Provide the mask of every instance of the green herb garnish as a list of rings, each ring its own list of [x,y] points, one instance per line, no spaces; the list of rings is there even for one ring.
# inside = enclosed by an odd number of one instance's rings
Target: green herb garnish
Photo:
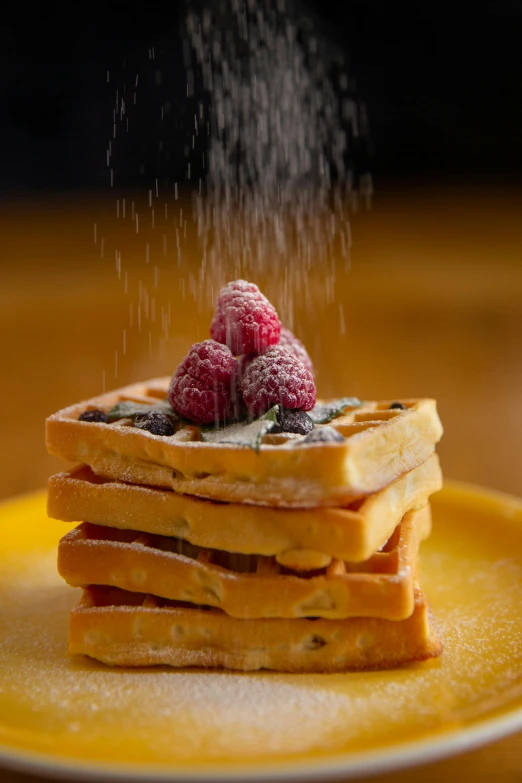
[[[347,407],[353,408],[358,407],[363,403],[358,398],[350,397],[344,397],[329,403],[316,405],[308,414],[311,417],[315,424],[325,424],[331,421],[341,415]]]
[[[270,432],[277,423],[277,415],[279,406],[275,404],[267,413],[250,423],[238,422],[216,429],[212,425],[201,428],[201,436],[203,441],[211,443],[228,443],[251,448],[258,452],[262,441],[263,436]]]
[[[175,423],[181,419],[167,401],[161,401],[155,404],[149,404],[137,403],[130,401],[123,401],[116,404],[107,414],[109,422],[113,422],[125,418],[135,419],[138,414],[156,412],[162,413],[168,415]]]

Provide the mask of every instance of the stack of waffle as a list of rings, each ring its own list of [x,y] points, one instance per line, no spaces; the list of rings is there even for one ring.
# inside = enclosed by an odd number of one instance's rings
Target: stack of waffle
[[[418,544],[431,532],[429,496],[442,486],[435,446],[443,433],[433,399],[407,400],[401,403],[344,401],[340,409],[317,404],[316,429],[332,428],[343,438],[306,440],[300,435],[262,431],[254,448],[241,440],[241,424],[228,439],[194,425],[179,423],[173,436],[155,435],[134,426],[131,416],[102,422],[80,420],[85,411],[110,411],[125,401],[153,410],[164,405],[169,379],[161,379],[119,390],[60,411],[47,420],[48,451],[80,466],[49,479],[48,515],[66,521],[86,520],[60,540],[57,568],[68,583],[83,589],[83,598],[70,615],[69,652],[84,654],[113,665],[138,666],[157,665],[219,667],[242,670],[337,671],[392,667],[437,656],[441,646],[430,624],[428,608],[417,581]]]

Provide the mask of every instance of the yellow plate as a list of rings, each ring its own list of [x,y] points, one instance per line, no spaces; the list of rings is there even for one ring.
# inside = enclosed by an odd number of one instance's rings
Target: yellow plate
[[[272,775],[280,779],[348,777],[424,762],[490,741],[522,726],[522,502],[507,496],[467,486],[450,484],[434,498],[434,533],[421,549],[423,586],[429,598],[445,648],[440,661],[387,672],[337,675],[280,675],[268,673],[245,674],[157,669],[145,671],[113,670],[86,659],[69,660],[66,654],[67,614],[80,594],[62,583],[55,571],[55,544],[69,526],[46,519],[44,494],[15,499],[0,506],[0,764],[21,769],[84,779],[101,774],[115,778],[226,780],[253,780]]]

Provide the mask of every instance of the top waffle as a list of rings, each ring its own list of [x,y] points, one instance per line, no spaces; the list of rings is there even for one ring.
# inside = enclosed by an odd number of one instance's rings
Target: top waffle
[[[290,434],[264,435],[258,449],[240,444],[203,440],[201,427],[183,422],[172,436],[161,436],[133,427],[130,419],[121,419],[110,424],[77,420],[84,411],[96,408],[107,412],[117,403],[128,401],[154,406],[166,398],[169,378],[162,378],[137,384],[70,406],[49,417],[46,424],[46,441],[49,452],[70,461],[88,464],[96,474],[124,482],[172,489],[178,492],[223,501],[289,507],[340,506],[382,489],[399,476],[425,461],[433,452],[443,432],[434,399],[402,400],[403,409],[390,408],[390,401],[366,402],[357,406],[347,405],[341,413],[326,425],[318,424],[317,428],[331,426],[344,437],[344,441],[303,443],[303,436]]]

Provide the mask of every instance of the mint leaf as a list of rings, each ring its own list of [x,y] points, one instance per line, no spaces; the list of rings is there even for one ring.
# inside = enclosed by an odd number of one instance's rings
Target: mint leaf
[[[208,427],[201,428],[201,436],[203,441],[211,443],[228,443],[251,448],[257,452],[260,448],[263,436],[272,430],[277,422],[277,415],[279,406],[275,404],[267,413],[250,423],[238,422],[216,429]]]
[[[344,397],[329,403],[316,405],[308,414],[311,417],[315,424],[326,424],[342,414],[346,407],[359,407],[362,403],[358,398],[350,397]]]
[[[208,424],[203,424],[199,425],[202,438],[205,440],[207,436],[214,439],[220,434],[232,427],[243,427],[253,421],[252,416],[246,412],[240,416],[237,420],[222,422],[215,422]]]
[[[139,414],[143,413],[158,412],[166,414],[174,421],[178,421],[179,417],[166,400],[153,405],[149,404],[137,403],[130,401],[123,401],[116,404],[107,414],[109,422],[113,422],[125,418],[129,418],[133,420]]]

